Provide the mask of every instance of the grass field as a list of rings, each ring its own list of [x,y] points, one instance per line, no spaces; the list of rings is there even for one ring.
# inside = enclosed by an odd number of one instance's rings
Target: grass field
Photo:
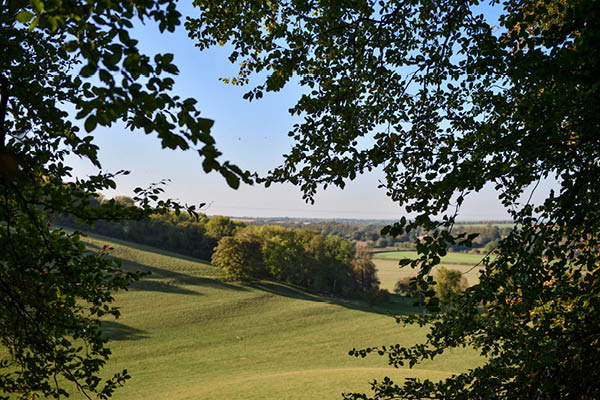
[[[115,399],[338,399],[343,391],[368,391],[370,380],[388,376],[400,380],[408,376],[439,379],[477,364],[480,358],[471,350],[456,350],[420,365],[413,370],[388,367],[385,357],[374,356],[361,359],[348,356],[348,349],[374,345],[398,343],[408,345],[424,340],[426,329],[399,326],[389,314],[419,311],[402,298],[396,298],[387,309],[371,308],[360,302],[342,301],[315,296],[284,285],[267,282],[246,286],[225,282],[219,270],[205,263],[100,237],[86,239],[90,247],[101,247],[107,242],[114,247],[112,254],[123,259],[127,268],[152,271],[152,275],[137,283],[130,290],[116,294],[116,303],[121,306],[122,318],[104,323],[107,336],[113,339],[110,345],[113,355],[106,369],[107,373],[127,368],[132,376],[131,380],[116,392]]]
[[[406,277],[412,277],[416,275],[417,271],[408,266],[400,268],[397,260],[403,258],[408,258],[413,259],[417,257],[416,251],[395,251],[393,252],[373,253],[373,259],[378,271],[378,276],[381,282],[381,287],[390,291],[393,291],[395,283],[400,279]],[[443,257],[439,266],[433,269],[434,274],[436,268],[443,266],[450,269],[456,269],[464,273],[469,285],[476,284],[479,280],[479,273],[480,267],[476,266],[484,257],[480,255],[461,253],[449,253]]]

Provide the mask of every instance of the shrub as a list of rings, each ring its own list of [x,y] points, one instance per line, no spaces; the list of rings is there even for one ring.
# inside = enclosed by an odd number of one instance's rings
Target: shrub
[[[424,296],[417,287],[411,287],[411,281],[415,279],[414,277],[403,277],[397,281],[394,287],[394,293],[414,299],[415,304],[422,304],[423,300],[424,300]]]
[[[372,287],[366,294],[366,299],[370,305],[377,305],[386,303],[390,301],[390,292],[385,289],[380,289],[376,287]]]

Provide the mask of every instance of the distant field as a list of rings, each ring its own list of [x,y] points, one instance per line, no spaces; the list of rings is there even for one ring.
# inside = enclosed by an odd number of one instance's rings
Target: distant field
[[[399,267],[398,260],[386,259],[372,259],[377,268],[377,275],[381,283],[380,284],[381,288],[393,291],[395,283],[400,279],[406,277],[411,277],[416,276],[417,270],[413,269],[409,266],[403,267]],[[449,269],[456,269],[464,273],[464,275],[469,285],[478,283],[479,279],[479,267],[474,268],[474,265],[454,264],[445,264],[443,263],[433,269],[433,273],[435,274],[435,270],[441,266],[443,266]]]
[[[492,226],[500,228],[512,228],[516,225],[515,224],[511,222],[492,222],[470,223],[460,223],[460,222],[455,225],[457,228],[460,227],[466,227],[464,228],[473,227],[483,227]]]
[[[448,254],[441,259],[442,264],[454,264],[473,265],[478,264],[482,260],[484,256],[482,255],[463,253],[446,253]],[[416,259],[418,256],[416,251],[391,251],[389,252],[378,252],[373,254],[373,258],[390,259],[398,260],[404,258]]]
[[[400,279],[406,277],[412,277],[416,275],[417,271],[409,266],[401,267],[399,265],[398,260],[402,258],[408,258],[413,259],[418,257],[416,251],[395,251],[391,252],[373,253],[373,259],[378,271],[378,276],[381,282],[381,287],[393,292],[395,283]],[[469,285],[476,284],[479,280],[479,273],[480,267],[474,266],[481,261],[484,256],[471,254],[459,253],[449,253],[443,257],[439,266],[443,266],[450,269],[457,269],[464,273]],[[436,266],[432,272],[435,273]]]
[[[347,355],[349,349],[373,345],[399,343],[409,345],[423,340],[427,329],[398,326],[389,314],[420,311],[401,298],[395,297],[393,303],[385,309],[375,309],[359,302],[333,300],[316,296],[279,284],[265,282],[251,286],[244,286],[223,281],[221,272],[208,264],[163,253],[146,247],[129,245],[104,238],[86,238],[91,247],[100,247],[106,243],[114,245],[113,254],[124,259],[125,267],[152,271],[152,275],[125,292],[117,293],[115,302],[121,306],[122,318],[105,322],[106,335],[114,340],[111,344],[113,355],[106,371],[113,372],[126,368],[134,378],[115,393],[114,399],[339,399],[342,391],[368,391],[370,380],[389,376],[400,380],[410,376],[421,378],[440,379],[478,364],[480,359],[473,351],[461,349],[447,353],[412,370],[391,368],[384,357],[376,356],[358,359]]]

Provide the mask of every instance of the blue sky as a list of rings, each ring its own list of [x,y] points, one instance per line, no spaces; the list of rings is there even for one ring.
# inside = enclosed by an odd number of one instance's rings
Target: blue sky
[[[126,130],[116,124],[113,128],[94,131],[95,142],[100,148],[100,158],[104,171],[131,170],[131,175],[117,179],[118,190],[105,192],[106,196],[131,195],[135,187],[148,185],[166,178],[171,180],[164,195],[190,204],[207,203],[204,212],[210,215],[339,218],[355,218],[396,219],[406,214],[403,209],[389,200],[382,189],[377,188],[381,173],[377,171],[349,183],[343,191],[329,188],[317,194],[315,205],[305,204],[299,189],[289,185],[278,185],[267,188],[243,185],[238,191],[230,189],[220,175],[204,173],[197,153],[161,149],[160,143],[154,136]],[[292,143],[287,134],[294,121],[287,110],[295,104],[302,90],[296,86],[290,86],[275,94],[269,92],[263,99],[249,103],[241,98],[249,87],[236,87],[224,84],[217,78],[234,76],[237,70],[227,59],[229,50],[221,46],[200,53],[181,25],[175,33],[160,33],[154,24],[136,27],[131,36],[140,41],[141,50],[151,56],[157,53],[173,53],[181,74],[175,78],[175,91],[179,96],[195,98],[204,117],[215,120],[212,133],[222,154],[222,160],[229,160],[242,168],[263,173],[280,164]],[[492,188],[487,188],[481,193],[470,196],[461,210],[461,220],[496,220],[508,218]],[[88,163],[75,158],[72,162],[77,176],[84,176],[98,172]],[[181,4],[180,13],[194,15],[195,9]]]

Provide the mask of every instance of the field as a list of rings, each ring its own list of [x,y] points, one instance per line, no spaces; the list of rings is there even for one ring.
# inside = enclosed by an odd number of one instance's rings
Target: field
[[[413,259],[418,257],[416,251],[394,251],[392,252],[382,252],[373,254],[373,259],[378,271],[378,276],[381,282],[381,287],[392,291],[397,280],[402,278],[415,276],[417,272],[409,266],[399,268],[398,260],[402,258],[408,258]],[[450,269],[455,269],[459,270],[463,273],[469,284],[478,283],[480,267],[476,265],[481,261],[484,256],[475,254],[457,253],[449,253],[443,257],[439,266],[443,266]]]
[[[477,364],[480,359],[473,351],[463,349],[450,352],[433,361],[429,361],[412,370],[391,368],[384,357],[375,356],[359,359],[348,356],[348,349],[381,344],[401,343],[407,345],[423,340],[426,330],[414,327],[401,328],[389,314],[419,311],[399,296],[386,308],[372,308],[363,303],[318,297],[284,285],[267,282],[246,286],[225,282],[218,270],[208,264],[143,247],[99,237],[86,239],[90,247],[101,247],[107,242],[114,247],[112,254],[123,259],[127,268],[153,271],[151,276],[136,284],[131,290],[116,294],[116,302],[121,306],[122,318],[104,323],[107,336],[113,339],[111,346],[113,355],[106,369],[107,373],[127,368],[133,378],[115,393],[114,399],[337,399],[343,391],[368,391],[370,380],[389,376],[400,380],[408,376],[439,379]]]

